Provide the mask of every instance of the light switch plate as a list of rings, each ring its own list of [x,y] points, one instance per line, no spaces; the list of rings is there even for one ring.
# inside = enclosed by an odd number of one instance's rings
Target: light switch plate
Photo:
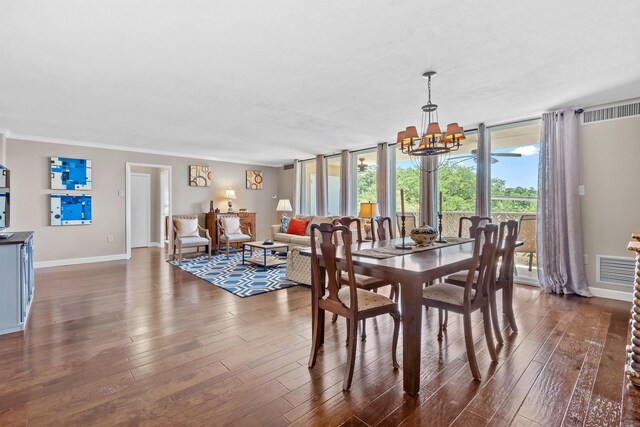
[[[584,196],[586,194],[585,187],[584,185],[579,185],[578,188],[578,193],[580,196]]]

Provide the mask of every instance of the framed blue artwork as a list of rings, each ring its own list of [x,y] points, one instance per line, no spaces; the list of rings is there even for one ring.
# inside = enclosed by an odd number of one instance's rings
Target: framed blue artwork
[[[92,223],[92,198],[90,195],[60,194],[51,194],[51,226],[79,225],[86,225]]]
[[[51,157],[51,189],[56,190],[92,190],[91,164],[91,160],[77,159],[61,157]]]
[[[0,190],[0,230],[8,227],[9,225],[8,217],[9,213],[9,193],[4,191]]]

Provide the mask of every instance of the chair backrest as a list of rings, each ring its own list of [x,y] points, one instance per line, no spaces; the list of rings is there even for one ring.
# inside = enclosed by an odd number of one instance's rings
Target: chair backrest
[[[480,226],[486,223],[488,224],[492,223],[492,219],[489,217],[472,216],[470,217],[461,217],[459,221],[459,226],[458,237],[463,237],[464,225],[465,222],[469,222],[468,235],[470,238],[474,238],[475,234],[475,230]]]
[[[221,214],[217,214],[217,221],[218,225],[217,229],[218,231],[218,235],[222,235],[224,232],[224,222],[223,220],[227,218],[232,218],[237,217],[239,216],[235,213],[225,213]]]
[[[351,230],[352,230],[351,226],[354,222],[356,225],[356,232],[357,238],[356,242],[361,243],[363,242],[361,226],[361,222],[359,218],[347,217],[343,217],[341,218],[337,218],[333,220],[333,225],[341,225],[346,227]]]
[[[329,305],[328,310],[335,312],[331,308],[339,311],[345,307],[351,311],[357,312],[357,286],[355,280],[351,250],[351,234],[348,228],[342,225],[335,226],[327,223],[311,225],[311,262],[313,295],[320,299],[323,292],[324,277],[321,273],[318,249],[322,257],[328,280],[327,286],[328,294],[322,304]],[[346,307],[338,297],[338,292],[340,288],[340,277],[341,271],[347,272],[350,290],[350,307]],[[338,266],[336,252],[339,245],[344,250],[345,262]],[[342,239],[342,245],[336,244],[335,239]]]
[[[519,222],[519,227],[518,231],[517,238],[523,242],[523,245],[517,248],[516,247],[516,252],[537,252],[536,235],[536,215],[532,215],[522,215]]]
[[[374,236],[373,241],[378,240],[382,241],[395,238],[393,236],[392,222],[390,217],[385,217],[379,216],[375,218],[372,225],[375,224],[375,227],[373,227],[372,234]],[[376,233],[377,235],[377,240],[376,238]]]
[[[183,215],[173,215],[172,218],[172,229],[173,231],[172,236],[172,240],[176,240],[178,236],[176,222],[179,219],[194,219],[198,220],[198,215],[196,214],[185,214]]]
[[[474,301],[480,299],[485,299],[488,295],[489,287],[491,282],[495,277],[495,258],[497,250],[498,236],[498,225],[488,224],[483,227],[477,227],[475,231],[475,239],[472,266],[469,270],[465,287],[465,300],[471,301],[470,295],[473,288],[475,276],[475,270],[478,274],[476,284],[476,292]]]
[[[405,212],[405,235],[408,236],[413,229],[417,227],[418,223],[416,214],[413,212]],[[401,233],[402,227],[401,213],[396,213],[397,231],[399,233]]]
[[[518,222],[514,220],[508,220],[510,221],[500,223],[500,228],[498,242],[502,247],[500,251],[501,255],[501,262],[499,275],[498,279],[501,285],[509,282],[512,280],[513,272],[513,267],[515,247],[518,235]],[[496,262],[498,257],[496,255]]]

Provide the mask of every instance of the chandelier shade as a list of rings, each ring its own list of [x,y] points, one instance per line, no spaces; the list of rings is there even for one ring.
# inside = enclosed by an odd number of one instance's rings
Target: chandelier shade
[[[431,78],[437,73],[433,71],[423,73],[423,77],[428,80],[428,101],[426,105],[422,106],[422,126],[420,134],[415,126],[409,126],[403,131],[398,132],[397,141],[401,152],[410,156],[413,161],[422,169],[422,162],[418,160],[420,157],[431,156],[439,156],[435,169],[427,171],[431,172],[438,169],[442,166],[447,163],[451,152],[456,151],[460,148],[461,143],[465,138],[463,129],[455,122],[449,123],[446,127],[446,132],[443,132],[438,120],[438,105],[431,102]],[[415,141],[420,141],[419,145],[414,144]]]

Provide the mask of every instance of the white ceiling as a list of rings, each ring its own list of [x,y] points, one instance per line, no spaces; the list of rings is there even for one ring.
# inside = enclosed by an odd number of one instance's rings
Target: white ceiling
[[[426,86],[420,74],[432,68],[438,72],[433,82],[433,101],[440,105],[440,122],[457,121],[466,127],[528,117],[559,106],[584,106],[640,96],[640,2],[632,0],[617,1],[455,1],[256,1],[58,1],[0,0],[0,127],[16,137],[27,135],[264,164],[281,164],[292,159],[395,140],[397,130],[420,122],[420,106],[426,102]]]

